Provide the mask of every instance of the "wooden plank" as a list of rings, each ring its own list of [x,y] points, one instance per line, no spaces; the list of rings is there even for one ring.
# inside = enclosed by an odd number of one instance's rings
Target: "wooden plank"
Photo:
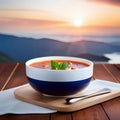
[[[94,73],[96,78],[105,79],[109,81],[115,82],[119,82],[119,73],[120,73],[119,69],[116,69],[114,65],[110,64],[109,65],[107,64],[101,65],[99,64],[95,66],[95,68]],[[116,98],[112,100],[102,103],[103,108],[105,111],[110,120],[120,120],[120,114],[119,116],[120,112],[120,97]]]
[[[112,100],[111,100],[107,102],[103,103],[103,106],[106,112],[111,120],[120,120],[120,114],[119,116],[120,112],[120,97],[117,98]],[[115,65],[111,65],[109,64],[104,66],[109,70],[110,73],[112,77],[113,75],[113,78],[117,80],[119,83],[120,81],[120,69],[118,69]]]
[[[1,64],[0,62],[0,91],[5,82],[5,79],[2,78],[4,77],[3,74],[4,73],[6,66],[7,68],[7,64]]]
[[[71,114],[72,113],[64,113],[59,112],[51,114],[51,120],[73,120]]]
[[[102,104],[104,109],[105,109],[106,112],[110,119],[111,120],[120,120],[120,97],[116,98],[112,100],[105,102]]]
[[[20,64],[14,73],[9,82],[5,88],[6,89],[14,87],[27,83],[27,79],[25,75],[25,68],[24,64]],[[6,115],[0,116],[0,120],[8,120],[8,118],[12,120],[14,119],[18,120],[22,120],[20,119],[24,120],[28,120],[32,119],[39,120],[49,120],[50,116],[50,114],[42,114],[36,115],[32,114],[28,115],[27,114],[25,115]],[[10,69],[12,67],[10,63],[9,67],[10,65]],[[7,69],[6,70],[7,72]]]
[[[115,82],[117,79],[117,82],[120,82],[120,69],[118,69],[115,65],[109,64],[104,64],[104,66],[112,77],[113,79],[114,77]]]
[[[115,65],[120,71],[120,64],[114,64]]]
[[[20,64],[16,70],[11,78],[11,79],[6,87],[7,89],[10,88],[22,85],[28,83],[27,78],[25,74],[25,65],[24,64]]]
[[[114,77],[111,73],[110,75],[111,71],[110,73],[109,68],[108,70],[105,64],[96,64],[94,67],[94,77],[97,79],[101,79],[109,81],[115,82],[119,83],[118,82],[115,77],[115,75]],[[118,70],[115,72],[120,72]],[[114,66],[112,65],[111,65],[112,67]]]
[[[37,114],[33,114],[23,115],[9,114],[6,114],[8,115],[4,115],[0,116],[0,120],[49,120],[47,115],[45,114],[39,114],[41,115]]]
[[[12,72],[16,64],[10,64],[0,63],[0,91],[4,89],[5,86],[4,86],[8,80],[9,83],[9,79],[8,79],[11,73],[11,70]]]
[[[72,112],[73,120],[109,120],[105,113],[100,104],[98,105],[84,109],[73,113]]]

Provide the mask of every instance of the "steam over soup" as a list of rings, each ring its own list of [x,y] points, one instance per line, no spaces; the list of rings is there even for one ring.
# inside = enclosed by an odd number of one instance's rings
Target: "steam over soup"
[[[88,67],[89,65],[89,64],[81,62],[72,61],[68,60],[48,60],[50,61],[46,60],[48,61],[43,61],[37,62],[30,64],[30,66],[43,69],[47,69],[60,70],[73,70],[81,68]]]

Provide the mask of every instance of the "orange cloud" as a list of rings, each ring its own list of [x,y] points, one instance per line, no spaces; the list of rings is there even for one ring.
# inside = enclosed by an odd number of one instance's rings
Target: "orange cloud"
[[[45,20],[31,19],[14,18],[0,18],[0,24],[1,28],[0,29],[3,28],[17,29],[15,28],[20,29],[32,29],[30,30],[36,29],[40,29],[38,28],[43,29],[47,29],[53,27],[51,28],[55,27],[54,28],[62,26],[64,26],[65,22],[64,21],[50,20]]]
[[[120,0],[91,0],[89,1],[94,1],[101,2],[114,5],[120,5]]]

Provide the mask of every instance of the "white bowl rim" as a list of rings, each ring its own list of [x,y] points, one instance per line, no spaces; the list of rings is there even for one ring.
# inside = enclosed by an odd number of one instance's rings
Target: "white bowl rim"
[[[60,71],[58,72],[63,71],[75,71],[85,69],[89,67],[93,66],[93,62],[90,60],[83,58],[76,57],[66,56],[45,56],[43,57],[39,57],[33,58],[25,62],[26,67],[30,67],[30,68],[42,70],[49,71]],[[41,61],[50,60],[59,60],[57,59],[62,60],[70,60],[78,62],[82,62],[87,64],[90,65],[79,69],[71,70],[60,70],[46,69],[38,68],[31,66],[30,65],[30,64]]]

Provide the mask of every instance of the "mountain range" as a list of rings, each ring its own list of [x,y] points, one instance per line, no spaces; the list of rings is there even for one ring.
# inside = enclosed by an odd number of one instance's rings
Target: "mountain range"
[[[63,42],[47,38],[36,39],[32,38],[19,37],[11,35],[0,34],[0,52],[8,57],[6,58],[10,58],[11,61],[25,62],[26,61],[29,59],[37,57],[48,56],[72,56],[81,57],[93,60],[94,61],[108,61],[109,59],[103,56],[103,55],[107,53],[120,52],[119,46],[113,43],[106,43],[102,42],[88,41],[82,40],[75,42]]]

